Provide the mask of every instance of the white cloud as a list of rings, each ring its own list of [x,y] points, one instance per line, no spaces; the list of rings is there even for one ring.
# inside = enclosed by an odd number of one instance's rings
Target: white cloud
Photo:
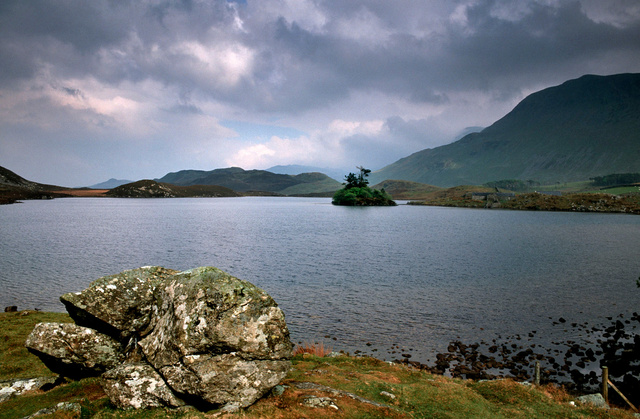
[[[244,77],[248,77],[252,72],[254,54],[252,50],[240,44],[236,43],[225,45],[207,45],[194,41],[188,41],[175,45],[171,50],[176,57],[186,56],[186,60],[193,59],[183,69],[205,85],[211,85],[215,88],[233,88]]]
[[[308,136],[304,135],[296,138],[283,138],[273,135],[268,141],[248,145],[240,148],[232,156],[225,160],[228,165],[246,168],[265,168],[281,164],[311,164],[329,167],[340,167],[351,164],[356,156],[346,152],[351,147],[350,143],[354,137],[378,137],[388,132],[384,121],[379,120],[369,121],[353,121],[335,120],[330,122],[325,129],[316,131]]]

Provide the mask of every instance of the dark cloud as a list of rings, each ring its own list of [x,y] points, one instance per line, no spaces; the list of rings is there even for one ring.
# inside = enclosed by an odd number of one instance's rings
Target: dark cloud
[[[289,128],[303,132],[338,119],[348,122],[385,121],[381,134],[349,133],[339,142],[348,153],[369,153],[372,167],[386,159],[436,145],[468,125],[490,124],[526,94],[588,73],[603,74],[640,71],[640,11],[635,0],[581,1],[434,0],[428,2],[375,0],[361,1],[325,0],[200,1],[142,0],[66,0],[5,0],[0,2],[0,141],[1,150],[15,150],[3,143],[19,140],[20,126],[25,137],[37,134],[25,128],[33,123],[43,130],[37,135],[60,138],[120,138],[147,144],[155,141],[159,131],[174,139],[186,131],[225,144],[218,155],[238,151],[206,129],[222,135],[214,120],[236,120],[267,126],[275,120],[288,120]],[[74,131],[70,134],[54,119],[61,114]],[[239,136],[239,140],[252,144],[250,139]],[[67,150],[79,149],[74,141]],[[325,138],[321,133],[308,138]],[[10,124],[12,136],[5,135]]]
[[[500,89],[505,84],[518,84],[522,89],[535,73],[551,79],[559,67],[563,71],[554,82],[579,75],[581,70],[611,51],[640,56],[640,23],[636,20],[623,27],[591,20],[578,2],[560,2],[558,6],[528,2],[522,15],[510,20],[495,14],[501,4],[495,1],[477,1],[464,8],[464,22],[457,22],[445,14],[437,20],[428,17],[432,10],[393,2],[328,2],[317,5],[317,12],[327,16],[323,30],[307,28],[297,21],[278,16],[266,22],[251,16],[251,3],[231,7],[226,1],[208,2],[174,1],[149,3],[84,1],[58,2],[41,1],[5,1],[0,18],[0,34],[4,38],[0,48],[5,78],[30,77],[48,64],[58,73],[81,76],[83,72],[113,84],[126,80],[135,82],[148,78],[183,88],[199,89],[211,98],[267,111],[290,111],[325,106],[358,90],[377,91],[402,96],[409,100],[437,104],[447,101],[447,91]],[[206,64],[183,45],[198,42],[205,48],[226,43],[244,46],[256,54],[251,70],[238,82],[226,87],[203,79],[220,76],[193,70]],[[356,23],[351,34],[338,31],[338,21],[350,22],[364,15],[383,34],[378,38],[359,38]],[[244,32],[233,26],[236,18],[245,20]],[[452,13],[451,7],[440,6],[439,12]]]

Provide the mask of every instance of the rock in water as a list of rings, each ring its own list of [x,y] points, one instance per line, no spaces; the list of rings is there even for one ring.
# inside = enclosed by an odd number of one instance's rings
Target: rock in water
[[[148,326],[155,309],[154,294],[156,287],[165,280],[178,272],[156,266],[150,266],[124,271],[118,274],[100,278],[90,284],[89,288],[81,292],[64,294],[60,299],[75,322],[80,325],[90,327],[117,338],[128,338],[132,336],[142,336],[148,332]]]
[[[58,373],[75,378],[88,374],[103,375],[104,388],[114,404],[122,408],[139,408],[159,406],[181,406],[183,399],[198,403],[239,407],[249,406],[279,383],[289,372],[292,346],[283,313],[272,298],[259,288],[213,267],[205,267],[179,272],[159,267],[144,267],[97,279],[86,291],[62,295],[61,300],[78,325],[50,324],[36,327],[27,340],[27,347]]]
[[[206,267],[182,272],[167,280],[163,289],[159,289],[157,295],[158,315],[154,320],[153,331],[138,343],[148,361],[166,378],[168,385],[180,393],[195,394],[207,402],[215,404],[232,403],[244,407],[253,403],[283,379],[290,367],[292,348],[283,313],[272,298],[262,290],[248,282],[237,279],[216,268]]]
[[[78,378],[100,374],[120,364],[124,359],[122,344],[112,338],[97,331],[70,323],[38,323],[27,339],[26,346],[28,350],[38,356],[49,369],[65,377]]]

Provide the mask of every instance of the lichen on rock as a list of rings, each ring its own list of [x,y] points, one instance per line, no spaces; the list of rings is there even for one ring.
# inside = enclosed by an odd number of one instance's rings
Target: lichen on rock
[[[247,407],[267,393],[283,379],[290,368],[292,345],[283,312],[266,292],[246,281],[240,280],[214,267],[203,267],[181,272],[158,267],[144,267],[97,279],[83,292],[65,294],[61,299],[78,325],[37,326],[27,340],[27,347],[51,365],[60,374],[73,377],[102,374],[105,390],[114,404],[122,408],[141,408],[159,406],[181,406],[182,399],[216,405]],[[59,337],[69,335],[68,330],[74,330],[72,339]],[[86,345],[85,352],[66,348],[80,348]],[[49,335],[57,338],[51,339],[43,337]]]

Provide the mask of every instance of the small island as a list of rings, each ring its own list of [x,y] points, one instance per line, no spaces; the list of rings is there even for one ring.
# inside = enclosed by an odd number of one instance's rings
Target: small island
[[[371,170],[358,166],[359,174],[350,173],[345,176],[345,180],[344,187],[335,193],[332,200],[332,204],[336,205],[351,206],[393,206],[397,205],[385,191],[384,189],[378,190],[369,187],[367,178]]]

